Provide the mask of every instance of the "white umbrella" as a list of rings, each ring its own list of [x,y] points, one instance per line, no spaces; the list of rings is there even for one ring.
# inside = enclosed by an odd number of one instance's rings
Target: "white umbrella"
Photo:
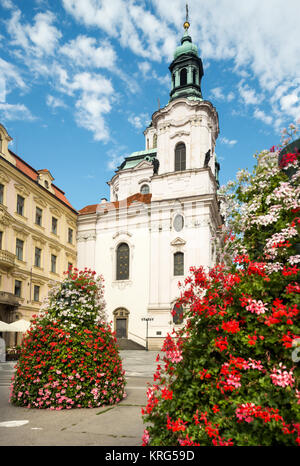
[[[0,332],[10,331],[10,328],[9,324],[2,321],[0,321]]]
[[[9,329],[5,331],[18,332],[26,332],[29,328],[31,324],[29,321],[22,319],[20,319],[8,325]]]

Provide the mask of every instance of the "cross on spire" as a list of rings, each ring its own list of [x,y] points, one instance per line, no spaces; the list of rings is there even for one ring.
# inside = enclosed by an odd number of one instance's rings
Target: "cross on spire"
[[[189,13],[188,4],[186,4],[186,20],[183,26],[186,31],[187,31],[190,26],[189,19]]]

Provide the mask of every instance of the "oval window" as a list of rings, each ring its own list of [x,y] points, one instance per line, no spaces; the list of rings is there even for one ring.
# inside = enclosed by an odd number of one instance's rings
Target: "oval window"
[[[175,231],[179,232],[180,231],[183,229],[184,225],[184,219],[182,215],[178,214],[175,218],[173,224]]]
[[[145,184],[143,186],[142,184],[141,191],[140,189],[141,194],[148,194],[150,191],[149,185]]]

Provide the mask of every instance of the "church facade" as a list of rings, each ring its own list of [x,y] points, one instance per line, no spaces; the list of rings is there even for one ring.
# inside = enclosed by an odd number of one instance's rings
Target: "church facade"
[[[183,282],[192,266],[213,266],[216,262],[215,240],[222,224],[217,195],[219,165],[216,159],[215,146],[219,131],[218,115],[212,103],[202,98],[201,81],[203,74],[202,61],[188,31],[189,24],[185,22],[185,32],[175,52],[174,59],[169,68],[171,75],[171,90],[168,104],[154,113],[150,124],[145,131],[145,149],[132,154],[124,160],[108,183],[110,187],[110,200],[102,199],[100,203],[87,206],[79,211],[78,222],[77,250],[78,268],[88,267],[103,275],[105,282],[105,295],[108,316],[118,337],[128,339],[150,349],[159,349],[166,335],[182,322],[179,309],[173,307],[179,295],[178,282]]]

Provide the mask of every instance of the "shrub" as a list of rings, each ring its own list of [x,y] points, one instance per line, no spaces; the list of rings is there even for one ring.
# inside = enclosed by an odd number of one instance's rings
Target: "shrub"
[[[86,269],[82,271],[69,269],[65,280],[51,290],[48,298],[23,339],[20,356],[12,383],[10,401],[14,404],[19,406],[54,409],[92,407],[116,403],[124,397],[125,379],[115,337],[105,320],[102,277],[95,277],[95,272]]]
[[[201,267],[192,269],[182,285],[178,306],[184,306],[185,325],[181,329],[165,339],[163,350],[164,355],[157,368],[152,385],[148,387],[146,407],[142,411],[146,425],[142,445],[237,445],[289,445],[300,444],[299,405],[300,401],[299,380],[299,350],[292,347],[299,342],[297,322],[299,311],[299,274],[297,248],[299,233],[299,159],[293,156],[293,164],[298,169],[290,180],[277,166],[277,153],[261,153],[253,174],[242,174],[231,196],[229,226],[224,235],[227,240],[222,252],[225,262],[208,271]]]

